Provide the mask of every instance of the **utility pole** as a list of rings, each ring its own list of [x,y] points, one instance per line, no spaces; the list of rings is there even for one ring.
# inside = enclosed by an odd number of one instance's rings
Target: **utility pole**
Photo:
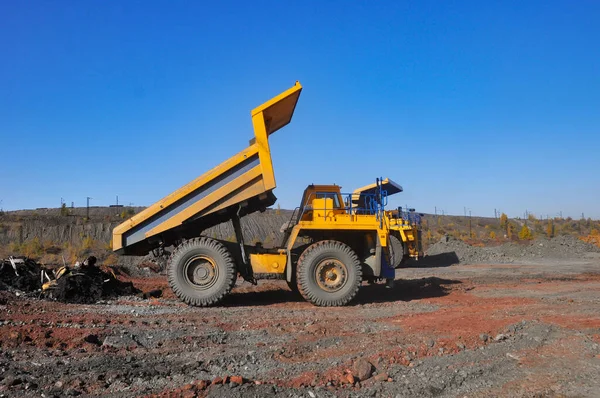
[[[494,218],[497,219],[497,211],[498,210],[494,209]]]
[[[473,237],[472,236],[472,232],[471,215],[471,210],[469,210],[469,238]]]
[[[86,215],[86,220],[89,220],[89,205],[90,199],[94,199],[90,197],[87,197]]]
[[[116,195],[116,204],[118,208],[119,200],[118,195]]]

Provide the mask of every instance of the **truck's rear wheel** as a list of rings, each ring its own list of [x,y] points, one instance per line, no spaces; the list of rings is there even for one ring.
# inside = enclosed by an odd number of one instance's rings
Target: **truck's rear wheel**
[[[170,259],[167,270],[169,284],[176,295],[183,301],[190,305],[199,306],[209,306],[218,303],[230,292],[234,285],[237,274],[235,264],[228,250],[218,241],[204,237],[187,241],[176,248]]]
[[[299,258],[297,268],[297,278],[299,291],[306,300],[318,306],[342,306],[351,301],[357,293],[362,280],[362,273],[358,257],[352,249],[342,242],[328,240],[315,243],[307,248]]]

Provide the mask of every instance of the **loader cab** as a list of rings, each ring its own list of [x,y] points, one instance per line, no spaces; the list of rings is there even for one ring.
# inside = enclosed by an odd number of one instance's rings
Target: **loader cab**
[[[402,192],[403,188],[398,184],[388,178],[383,179],[378,179],[377,182],[354,190],[351,196],[351,206],[353,214],[375,214],[378,208],[383,209],[387,204],[387,198],[392,195]]]
[[[341,192],[341,187],[336,185],[317,185],[311,184],[304,191],[300,207],[302,212],[301,221],[312,221],[317,217],[326,216],[332,213],[337,214],[342,214],[346,213],[344,201]]]

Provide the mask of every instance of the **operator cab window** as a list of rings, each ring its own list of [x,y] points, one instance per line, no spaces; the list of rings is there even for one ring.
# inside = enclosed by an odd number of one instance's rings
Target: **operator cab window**
[[[320,199],[329,198],[333,199],[334,204],[334,208],[341,208],[338,195],[336,192],[319,192],[317,193],[316,194],[316,199]]]

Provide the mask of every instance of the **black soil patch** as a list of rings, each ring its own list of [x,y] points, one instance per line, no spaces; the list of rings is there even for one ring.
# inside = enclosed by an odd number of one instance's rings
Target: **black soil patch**
[[[74,270],[69,274],[58,279],[57,286],[53,293],[53,297],[62,302],[87,304],[94,303],[103,298],[107,298],[135,294],[141,292],[130,282],[122,282],[115,278],[112,274],[104,272],[96,267],[89,267],[86,269]]]
[[[41,267],[34,261],[26,258],[23,262],[16,263],[16,272],[9,260],[0,260],[0,282],[12,288],[27,292],[31,292],[41,289]]]

